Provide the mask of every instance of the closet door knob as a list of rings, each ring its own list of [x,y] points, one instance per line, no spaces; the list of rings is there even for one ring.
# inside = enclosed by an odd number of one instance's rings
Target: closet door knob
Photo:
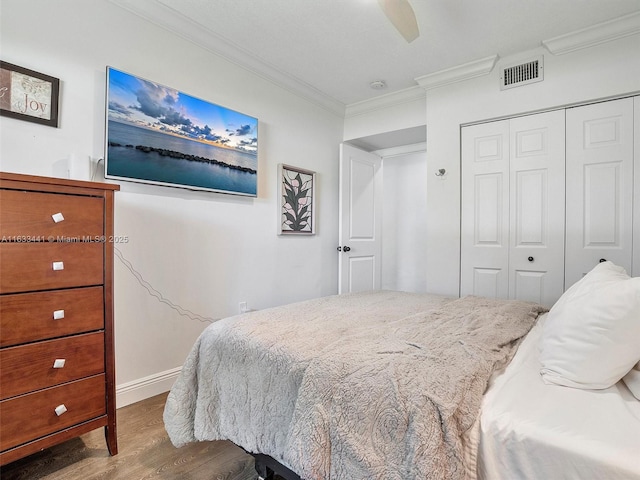
[[[529,255],[528,260],[529,262],[533,262],[534,261],[534,257],[530,256]]]

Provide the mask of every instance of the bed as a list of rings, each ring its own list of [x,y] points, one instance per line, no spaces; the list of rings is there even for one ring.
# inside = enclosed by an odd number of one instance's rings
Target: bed
[[[194,441],[228,439],[254,455],[258,472],[264,477],[273,470],[286,478],[359,480],[571,478],[640,478],[640,466],[635,458],[618,459],[631,451],[640,451],[640,426],[640,403],[620,381],[604,394],[547,384],[541,380],[539,347],[546,322],[543,307],[527,302],[467,297],[456,299],[425,294],[382,291],[321,298],[224,319],[209,326],[198,339],[168,397],[163,419],[172,442],[178,447]],[[571,459],[563,448],[576,442],[571,430],[577,425],[569,421],[566,433],[554,403],[575,400],[586,410],[592,394],[607,398],[606,403],[596,403],[589,412],[602,408],[617,423],[608,425],[610,435],[604,438],[610,452],[596,455],[600,445],[578,445],[578,456]],[[593,425],[577,431],[579,436],[588,433],[598,438],[606,429],[605,419],[594,420]],[[607,473],[604,477],[578,476],[584,471]],[[565,433],[564,446],[555,444],[560,432]],[[626,425],[624,433],[618,436],[617,424]],[[548,432],[535,436],[535,425]],[[579,454],[588,459],[577,468]],[[522,422],[532,424],[530,429],[520,430]],[[572,404],[566,408],[573,412],[581,410]],[[618,476],[607,476],[613,468]],[[544,462],[546,470],[537,470]]]
[[[640,480],[640,355],[640,277],[630,278],[623,268],[610,262],[602,262],[565,292],[548,314],[543,315],[523,341],[504,373],[496,378],[483,399],[481,410],[478,455],[478,477],[485,480],[538,479],[575,479]]]
[[[640,401],[634,397],[623,381],[601,390],[588,390],[545,384],[540,377],[540,354],[539,347],[544,325],[548,318],[545,314],[524,340],[503,375],[498,377],[483,399],[480,423],[478,458],[478,478],[486,480],[541,479],[610,480],[640,480]],[[640,337],[637,341],[640,350]]]

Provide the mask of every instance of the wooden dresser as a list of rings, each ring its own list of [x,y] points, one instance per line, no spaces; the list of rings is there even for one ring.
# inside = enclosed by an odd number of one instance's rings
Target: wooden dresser
[[[113,208],[116,185],[5,173],[0,174],[0,466],[100,427],[105,427],[106,446],[112,455],[117,454],[113,312],[113,238]]]

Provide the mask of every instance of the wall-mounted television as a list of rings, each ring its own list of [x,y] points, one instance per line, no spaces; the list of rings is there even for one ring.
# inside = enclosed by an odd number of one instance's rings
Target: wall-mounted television
[[[251,196],[257,196],[258,144],[258,119],[183,93],[177,90],[107,66],[105,178],[192,189]]]

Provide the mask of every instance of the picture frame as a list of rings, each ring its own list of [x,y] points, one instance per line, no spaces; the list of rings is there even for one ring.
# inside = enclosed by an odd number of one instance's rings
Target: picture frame
[[[278,235],[314,235],[316,231],[315,201],[316,193],[316,172],[284,164],[278,164]]]
[[[0,115],[8,117],[58,128],[59,93],[60,89],[60,79],[0,60]]]
[[[107,66],[105,157],[105,178],[188,189],[257,197],[258,175],[258,119],[245,114],[187,94],[174,88]]]

